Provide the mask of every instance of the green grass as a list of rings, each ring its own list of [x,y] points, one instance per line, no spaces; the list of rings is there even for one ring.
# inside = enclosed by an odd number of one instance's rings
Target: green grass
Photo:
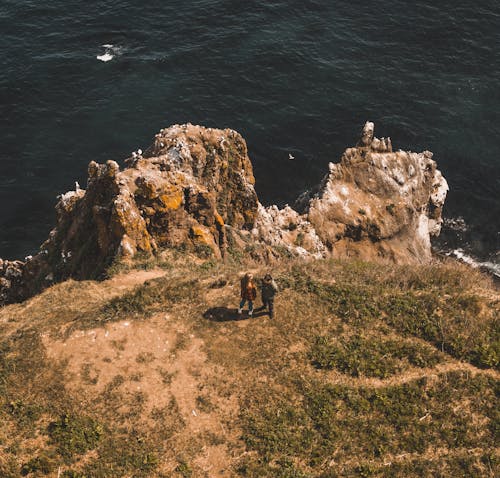
[[[237,470],[240,476],[287,476],[328,477],[391,476],[492,477],[498,469],[496,446],[499,434],[498,381],[486,375],[472,375],[459,369],[446,373],[422,371],[422,379],[399,379],[411,368],[432,368],[449,360],[446,354],[484,368],[498,368],[498,300],[480,295],[480,289],[489,287],[482,277],[473,275],[468,284],[463,271],[450,266],[434,266],[412,269],[357,263],[329,262],[293,266],[277,275],[282,297],[280,310],[283,317],[269,343],[254,337],[259,346],[251,363],[271,379],[269,389],[249,386],[248,393],[255,397],[259,394],[266,398],[242,401],[243,439],[250,456],[242,459]],[[364,377],[394,379],[396,383],[371,387],[355,381]],[[305,353],[280,354],[277,350],[299,341],[306,343]],[[346,378],[337,383],[329,383],[329,369],[341,372]],[[305,361],[312,365],[321,376],[306,371]],[[273,361],[274,367],[265,366],[266,361]],[[433,450],[443,450],[434,456]]]
[[[386,322],[402,333],[423,338],[449,354],[460,359],[467,360],[477,366],[487,368],[498,368],[500,357],[500,324],[495,318],[485,323],[479,316],[478,305],[479,299],[473,295],[465,296],[461,293],[444,298],[436,294],[423,293],[419,295],[409,294],[403,295],[397,295],[389,296],[383,304],[383,309],[386,315]]]
[[[466,360],[479,367],[498,369],[500,364],[500,324],[494,303],[485,314],[482,310],[485,301],[472,292],[463,292],[461,279],[452,273],[449,283],[442,277],[430,278],[427,289],[421,277],[400,278],[398,290],[394,288],[396,280],[392,277],[386,278],[387,283],[376,274],[376,267],[372,266],[368,274],[363,270],[367,265],[360,266],[359,275],[354,277],[348,267],[343,276],[334,284],[326,284],[319,281],[301,268],[292,269],[291,273],[277,277],[282,288],[290,288],[301,294],[312,294],[328,306],[331,312],[351,326],[364,328],[381,320],[398,332],[408,337],[416,337],[426,340],[442,351],[462,360]]]
[[[0,343],[0,376],[1,380],[0,413],[2,428],[0,435],[0,476],[8,478],[21,476],[51,476],[58,468],[77,463],[87,452],[93,451],[98,457],[84,466],[66,470],[64,477],[121,477],[127,475],[141,477],[152,476],[159,462],[159,443],[183,427],[175,402],[159,413],[158,429],[148,430],[137,428],[133,440],[127,430],[115,428],[120,421],[139,424],[146,396],[140,393],[125,396],[119,390],[126,380],[121,376],[116,376],[93,402],[91,407],[86,407],[88,414],[81,414],[80,397],[74,397],[65,389],[64,380],[66,373],[64,363],[58,363],[48,358],[39,334],[31,329],[22,329]],[[26,441],[36,437],[42,437],[45,444],[37,451],[25,445]],[[82,382],[88,387],[89,363],[82,367]],[[69,411],[61,415],[60,409]]]
[[[141,433],[134,429],[120,433],[115,433],[113,437],[106,439],[98,449],[99,457],[84,467],[84,474],[97,478],[120,478],[130,473],[137,478],[147,477],[151,475],[159,464],[158,445],[151,442]]]
[[[432,367],[444,359],[432,348],[418,343],[383,339],[379,337],[365,337],[361,335],[354,335],[349,337],[338,339],[330,339],[324,336],[318,336],[311,348],[309,356],[314,366],[320,369],[335,369],[354,377],[365,376],[370,377],[385,378],[403,371],[411,366],[420,367]]]
[[[414,477],[451,478],[494,477],[494,470],[498,468],[498,458],[492,454],[472,452],[465,450],[431,459],[411,458],[379,465],[372,463],[362,463],[345,472],[330,471],[322,474],[318,478],[337,478],[344,477],[353,478],[366,477],[389,478],[396,476],[408,478]]]
[[[349,457],[355,456],[358,462],[374,462],[374,467],[381,467],[377,460],[386,455],[415,454],[424,455],[429,448],[476,449],[488,450],[492,453],[496,445],[498,421],[496,386],[494,380],[481,376],[471,377],[461,372],[440,375],[437,381],[422,379],[391,386],[376,388],[353,387],[344,385],[326,385],[319,382],[300,384],[297,391],[303,396],[299,404],[291,406],[289,401],[278,395],[268,395],[266,401],[256,404],[243,414],[244,439],[248,449],[257,452],[258,456],[253,462],[271,465],[284,458],[303,465],[303,473],[316,469],[314,476],[321,470],[332,468],[330,476],[355,476],[356,467],[352,466],[346,475],[341,475],[341,468],[330,463],[332,455],[336,457],[335,462],[349,462]],[[482,427],[481,420],[489,423],[487,428]]]
[[[104,433],[104,427],[90,417],[78,416],[70,414],[63,414],[58,420],[50,423],[48,429],[48,433],[51,439],[56,446],[58,452],[65,460],[69,462],[74,459],[75,455],[82,454],[90,450],[95,449]]]
[[[271,478],[312,478],[314,475],[302,471],[299,466],[295,464],[289,459],[282,459],[272,463],[270,463],[263,461],[258,461],[250,459],[246,459],[241,462],[237,469],[238,474],[245,477],[252,478],[268,477]]]

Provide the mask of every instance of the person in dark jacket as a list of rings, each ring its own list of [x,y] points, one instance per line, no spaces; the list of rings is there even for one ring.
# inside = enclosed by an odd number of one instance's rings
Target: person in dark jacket
[[[257,290],[254,284],[253,279],[253,275],[250,273],[246,273],[244,277],[241,280],[241,301],[238,310],[238,314],[241,314],[246,301],[248,301],[248,315],[251,317],[253,314],[253,302],[255,301],[257,294]]]
[[[278,291],[278,287],[276,283],[270,274],[266,274],[262,282],[261,286],[261,290],[262,300],[264,308],[268,308],[270,320],[274,318],[274,300],[275,296]]]

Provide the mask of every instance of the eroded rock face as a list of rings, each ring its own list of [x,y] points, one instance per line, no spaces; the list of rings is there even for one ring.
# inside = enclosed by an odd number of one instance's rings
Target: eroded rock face
[[[440,233],[441,212],[448,188],[430,153],[393,152],[390,138],[374,138],[374,123],[366,123],[358,146],[346,149],[339,164],[330,164],[328,173],[316,190],[301,196],[294,208],[262,207],[256,196],[252,169],[244,139],[232,129],[220,130],[190,125],[176,125],[158,132],[152,146],[143,154],[134,152],[123,171],[114,160],[105,164],[89,163],[87,190],[79,189],[62,194],[56,206],[57,223],[37,255],[24,261],[0,261],[0,304],[21,300],[34,294],[53,283],[71,277],[79,279],[98,278],[116,257],[132,257],[138,253],[151,254],[162,248],[179,247],[194,251],[211,251],[218,259],[224,256],[228,247],[251,251],[254,256],[269,259],[284,253],[308,257],[332,256],[390,260],[397,262],[426,262],[431,256],[430,236]]]
[[[258,228],[256,235],[260,241],[288,248],[292,253],[299,237],[301,245],[312,255],[330,254],[337,258],[356,257],[367,260],[386,260],[402,263],[427,262],[431,257],[430,237],[439,234],[442,220],[441,213],[448,189],[447,182],[438,170],[430,152],[417,153],[400,151],[393,152],[390,138],[374,138],[374,123],[366,122],[358,145],[345,151],[339,163],[329,165],[329,171],[315,191],[301,195],[295,208],[303,213],[293,219],[298,231],[291,241],[282,217],[289,217],[285,210],[272,213],[272,207],[263,211],[257,221]]]
[[[245,142],[239,134],[232,130],[217,130],[188,124],[172,126],[156,135],[154,143],[143,155],[135,153],[126,161],[127,167],[121,172],[118,164],[112,160],[100,165],[92,161],[88,168],[88,184],[86,190],[79,189],[63,194],[56,206],[57,219],[56,226],[36,256],[25,262],[17,261],[0,268],[0,303],[16,301],[29,296],[53,283],[71,277],[79,279],[98,278],[115,257],[131,257],[138,253],[154,253],[158,248],[181,247],[193,250],[210,249],[219,259],[226,249],[226,223],[236,230],[252,229],[257,214],[258,202],[254,187],[254,178]]]
[[[339,164],[330,164],[330,171],[323,181],[319,191],[308,204],[307,215],[322,240],[338,257],[357,256],[367,259],[385,258],[398,262],[427,262],[431,256],[430,236],[439,234],[442,220],[441,214],[448,187],[446,182],[438,170],[430,152],[416,153],[400,151],[393,153],[390,140],[373,138],[371,143],[365,145],[363,141],[358,147],[346,149]]]

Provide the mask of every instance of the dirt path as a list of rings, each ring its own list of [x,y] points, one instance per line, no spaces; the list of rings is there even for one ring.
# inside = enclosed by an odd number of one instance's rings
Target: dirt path
[[[345,375],[338,372],[332,371],[329,375],[327,379],[329,383],[334,384],[372,388],[379,388],[404,384],[410,382],[423,378],[430,378],[438,379],[438,376],[445,373],[460,371],[469,373],[472,377],[478,374],[487,375],[497,380],[500,380],[500,374],[494,370],[490,369],[486,370],[478,368],[468,363],[454,360],[450,357],[449,361],[430,368],[413,368],[405,372],[399,373],[386,379],[370,378],[367,377],[357,378]]]
[[[152,269],[150,270],[141,270],[126,272],[128,273],[119,274],[103,282],[103,286],[109,287],[114,290],[122,291],[140,284],[144,283],[145,281],[161,277],[166,274],[165,270],[159,269]]]

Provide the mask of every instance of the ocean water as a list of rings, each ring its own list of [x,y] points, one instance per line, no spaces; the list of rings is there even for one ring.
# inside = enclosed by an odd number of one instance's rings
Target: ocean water
[[[395,148],[432,151],[451,188],[445,208],[446,225],[435,247],[497,268],[500,261],[500,4],[497,0],[379,1],[304,0],[245,2],[230,0],[159,1],[119,0],[84,2],[73,0],[1,0],[0,15],[0,258],[21,258],[36,251],[54,224],[54,206],[57,194],[73,188],[75,180],[84,186],[88,161],[121,160],[137,149],[146,147],[160,128],[184,122],[236,129],[246,138],[257,182],[256,188],[262,203],[286,204],[326,174],[328,161],[337,161],[345,148],[355,143],[365,120],[375,121],[377,136],[391,136]],[[289,151],[297,160],[287,161]]]

